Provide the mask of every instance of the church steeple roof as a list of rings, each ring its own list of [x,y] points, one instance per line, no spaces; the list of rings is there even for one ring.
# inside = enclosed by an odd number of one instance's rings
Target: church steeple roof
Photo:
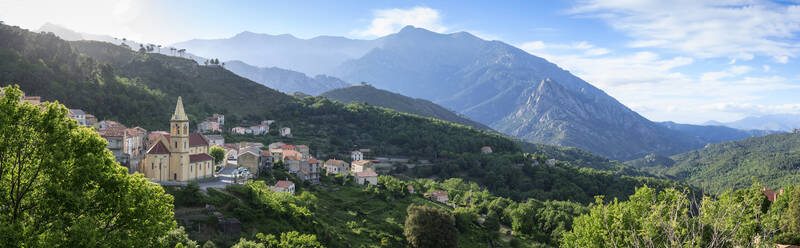
[[[182,101],[182,99],[179,95],[177,102],[175,110],[173,116],[172,115],[171,121],[188,121],[188,117],[185,113]]]

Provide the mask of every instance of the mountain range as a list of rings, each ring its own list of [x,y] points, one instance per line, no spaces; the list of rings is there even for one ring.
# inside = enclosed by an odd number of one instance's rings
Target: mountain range
[[[724,123],[720,122],[712,121],[703,124],[708,125],[715,125],[724,126],[741,129],[759,129],[764,130],[787,131],[791,131],[796,128],[800,128],[800,114],[772,114],[774,115],[753,116],[744,118],[736,121]]]
[[[578,147],[616,160],[627,160],[639,158],[651,153],[669,155],[700,148],[706,144],[762,135],[762,132],[731,130],[722,127],[708,126],[687,127],[651,122],[617,101],[606,93],[546,60],[499,41],[485,41],[466,32],[443,34],[409,26],[397,33],[372,40],[360,40],[329,36],[301,39],[288,34],[272,35],[244,32],[227,39],[198,39],[177,43],[172,46],[185,48],[199,58],[212,57],[226,59],[226,68],[241,76],[286,93],[300,92],[313,95],[350,85],[346,82],[363,82],[410,97],[392,105],[385,101],[382,106],[405,112],[418,114],[427,112],[429,116],[477,127],[482,126],[532,142]],[[448,117],[431,115],[426,107],[411,109],[398,107],[404,101],[415,98],[437,104],[456,112]],[[56,30],[67,36],[76,36],[68,32]],[[345,102],[360,100],[339,98]]]
[[[408,25],[397,33],[371,40],[360,40],[341,37],[323,36],[307,39],[300,39],[290,35],[272,35],[244,32],[228,39],[192,40],[175,44],[203,56],[214,56],[227,59],[237,59],[249,64],[286,68],[309,74],[322,74],[335,76],[347,82],[366,82],[376,87],[414,98],[426,99],[506,134],[532,142],[578,147],[618,160],[628,160],[642,157],[652,153],[670,155],[703,147],[710,140],[664,126],[650,121],[628,108],[606,93],[554,64],[501,41],[486,41],[466,32],[443,34]],[[721,140],[730,140],[740,137],[735,135]]]
[[[285,93],[291,94],[296,92],[300,92],[316,96],[322,93],[333,89],[347,87],[349,84],[338,78],[324,75],[318,75],[314,77],[310,77],[303,73],[276,67],[256,67],[237,60],[226,62],[225,68],[236,74]]]

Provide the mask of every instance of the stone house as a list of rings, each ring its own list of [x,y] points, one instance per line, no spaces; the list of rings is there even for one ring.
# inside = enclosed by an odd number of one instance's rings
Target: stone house
[[[336,174],[343,174],[347,175],[350,171],[350,164],[342,160],[330,159],[326,161],[324,166],[326,170],[327,175]]]
[[[292,137],[291,130],[289,127],[283,127],[279,129],[279,133],[281,137]]]
[[[364,171],[360,172],[356,172],[354,177],[355,179],[356,184],[361,185],[377,185],[377,180],[378,174],[374,171]]]
[[[275,185],[270,187],[273,191],[278,193],[287,192],[293,195],[294,195],[295,191],[295,185],[293,182],[286,180],[281,180],[275,183]]]
[[[351,165],[351,173],[354,174],[359,172],[368,171],[374,171],[374,165],[372,161],[366,160],[359,160],[357,161],[353,161]]]
[[[362,152],[356,150],[351,152],[351,161],[355,161],[364,160],[364,156]]]

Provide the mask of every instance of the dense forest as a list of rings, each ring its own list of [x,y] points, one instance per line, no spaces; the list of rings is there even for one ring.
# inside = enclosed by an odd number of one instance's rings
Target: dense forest
[[[760,181],[767,187],[776,188],[800,183],[800,133],[781,133],[730,142],[709,145],[702,149],[668,157],[664,157],[652,155],[645,158],[629,162],[628,164],[652,173],[685,181],[713,194],[718,194],[732,188],[744,188],[750,185],[755,181]]]

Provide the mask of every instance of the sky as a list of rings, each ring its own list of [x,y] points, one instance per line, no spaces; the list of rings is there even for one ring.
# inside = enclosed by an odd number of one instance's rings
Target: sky
[[[320,35],[331,35],[362,39],[372,39],[396,32],[407,24],[443,33],[466,31],[485,39],[502,41],[544,58],[582,78],[651,120],[699,124],[710,120],[731,121],[750,116],[787,113],[800,115],[800,1],[725,1],[684,0],[672,1],[590,0],[568,1],[411,1],[397,0],[347,1],[141,1],[121,0],[53,1],[31,0],[18,1],[0,0],[0,21],[34,30],[46,22],[54,23],[82,33],[101,34],[143,42],[166,45],[196,38],[227,38],[243,31],[272,34],[288,33],[301,38],[310,38]]]

